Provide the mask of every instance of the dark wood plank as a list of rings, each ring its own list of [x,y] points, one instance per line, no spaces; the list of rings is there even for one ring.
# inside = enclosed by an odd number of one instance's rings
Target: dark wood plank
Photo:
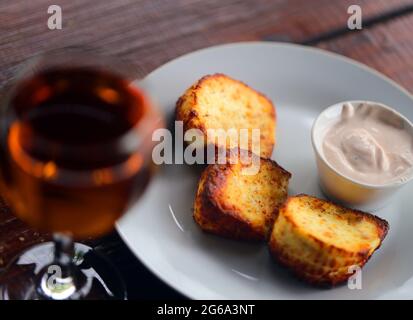
[[[136,63],[138,73],[144,74],[170,59],[184,53],[215,44],[231,41],[258,40],[268,36],[286,41],[300,42],[332,29],[345,26],[348,17],[347,9],[350,4],[360,4],[365,18],[377,15],[392,9],[411,4],[412,0],[310,0],[225,0],[187,0],[183,1],[153,0],[138,1],[132,0],[113,1],[105,0],[91,2],[83,0],[57,0],[52,3],[61,5],[64,17],[62,30],[48,30],[46,25],[47,17],[46,10],[51,1],[45,0],[30,1],[22,0],[2,0],[0,6],[0,85],[12,77],[19,62],[26,60],[29,56],[47,50],[69,45],[88,45],[104,49],[107,53],[120,56]]]
[[[362,32],[352,32],[347,35],[331,41],[318,43],[318,47],[332,51],[352,58],[366,64],[388,76],[403,86],[411,92],[413,92],[413,13],[388,22],[378,25],[372,28],[366,29]]]
[[[11,211],[2,199],[0,199],[0,270],[19,252],[28,247],[36,243],[43,242],[48,238],[47,235],[41,234],[33,230],[12,215]]]

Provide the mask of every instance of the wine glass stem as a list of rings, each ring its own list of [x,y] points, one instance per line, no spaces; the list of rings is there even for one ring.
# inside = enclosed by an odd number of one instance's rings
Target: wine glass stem
[[[65,234],[61,233],[56,233],[53,235],[54,247],[54,260],[56,265],[60,267],[61,271],[60,275],[62,278],[73,277],[73,271],[74,265],[73,261],[74,255],[74,246],[73,239],[69,236]]]
[[[77,290],[75,272],[76,267],[73,261],[74,255],[74,244],[72,238],[65,234],[57,233],[53,235],[54,247],[54,262],[44,270],[39,279],[40,280],[39,287],[39,292],[43,298],[54,300],[73,299]]]

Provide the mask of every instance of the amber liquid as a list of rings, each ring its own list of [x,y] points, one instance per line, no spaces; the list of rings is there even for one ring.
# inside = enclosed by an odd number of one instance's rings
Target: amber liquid
[[[17,216],[39,230],[53,232],[66,232],[77,238],[95,237],[107,233],[134,198],[142,192],[150,177],[150,161],[145,161],[145,156],[138,146],[125,149],[123,140],[127,135],[129,143],[139,140],[137,128],[144,117],[147,107],[140,92],[130,87],[126,81],[115,75],[91,69],[69,69],[49,70],[21,83],[9,103],[1,138],[2,149],[0,163],[2,175],[2,191]]]

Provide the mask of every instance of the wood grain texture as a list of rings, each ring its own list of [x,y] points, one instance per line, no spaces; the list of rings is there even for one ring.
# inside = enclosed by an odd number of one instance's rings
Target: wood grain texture
[[[319,43],[318,47],[344,55],[359,61],[383,73],[403,86],[411,92],[413,92],[413,13],[380,25],[363,30],[363,32],[352,32],[345,36],[326,42]]]
[[[51,2],[47,0],[28,1],[24,0],[2,0],[0,6],[0,70],[0,85],[14,76],[18,63],[35,54],[64,46],[85,45],[103,49],[106,53],[116,55],[133,62],[136,66],[138,74],[143,75],[166,61],[184,53],[219,43],[260,39],[268,37],[285,41],[300,42],[332,29],[345,26],[348,18],[347,9],[350,4],[358,4],[362,7],[364,19],[412,3],[412,0],[271,0],[186,0],[182,1],[160,0],[137,1],[133,0],[102,0],[93,2],[82,0],[57,0],[52,2],[61,6],[63,13],[63,30],[48,30],[47,25],[47,8]]]
[[[24,0],[0,0],[0,87],[13,78],[20,64],[32,56],[56,48],[76,45],[93,47],[131,62],[138,76],[143,76],[166,61],[193,50],[221,43],[267,39],[295,42],[305,42],[331,30],[345,27],[348,16],[347,9],[350,4],[360,4],[363,10],[363,18],[375,17],[395,9],[413,4],[413,0],[251,0],[180,0],[176,1],[166,0],[101,0],[97,1],[73,0],[54,0],[53,4],[61,4],[63,11],[63,29],[51,31],[47,27],[47,8],[52,2],[45,0],[30,1]],[[413,15],[409,14],[365,29],[360,32],[350,32],[346,35],[327,41],[316,43],[318,47],[340,53],[365,63],[384,73],[409,89],[413,91]],[[111,259],[126,277],[130,298],[176,298],[181,297],[158,280],[138,262],[114,232],[106,237],[89,242]],[[48,235],[39,234],[14,217],[4,203],[0,201],[0,269],[17,253],[35,243],[48,239]]]

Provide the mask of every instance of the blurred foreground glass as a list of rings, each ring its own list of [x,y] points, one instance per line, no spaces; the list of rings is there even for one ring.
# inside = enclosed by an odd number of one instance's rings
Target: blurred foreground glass
[[[161,118],[142,91],[130,83],[127,67],[115,63],[110,59],[70,49],[36,58],[23,69],[2,107],[1,120],[0,153],[1,191],[16,216],[38,230],[54,233],[54,243],[47,243],[35,246],[16,258],[0,276],[0,299],[84,299],[125,298],[125,288],[116,270],[101,256],[86,246],[78,243],[74,244],[71,238],[82,239],[104,235],[112,230],[116,221],[143,191],[154,170],[151,158],[152,146],[151,132],[163,125]]]

